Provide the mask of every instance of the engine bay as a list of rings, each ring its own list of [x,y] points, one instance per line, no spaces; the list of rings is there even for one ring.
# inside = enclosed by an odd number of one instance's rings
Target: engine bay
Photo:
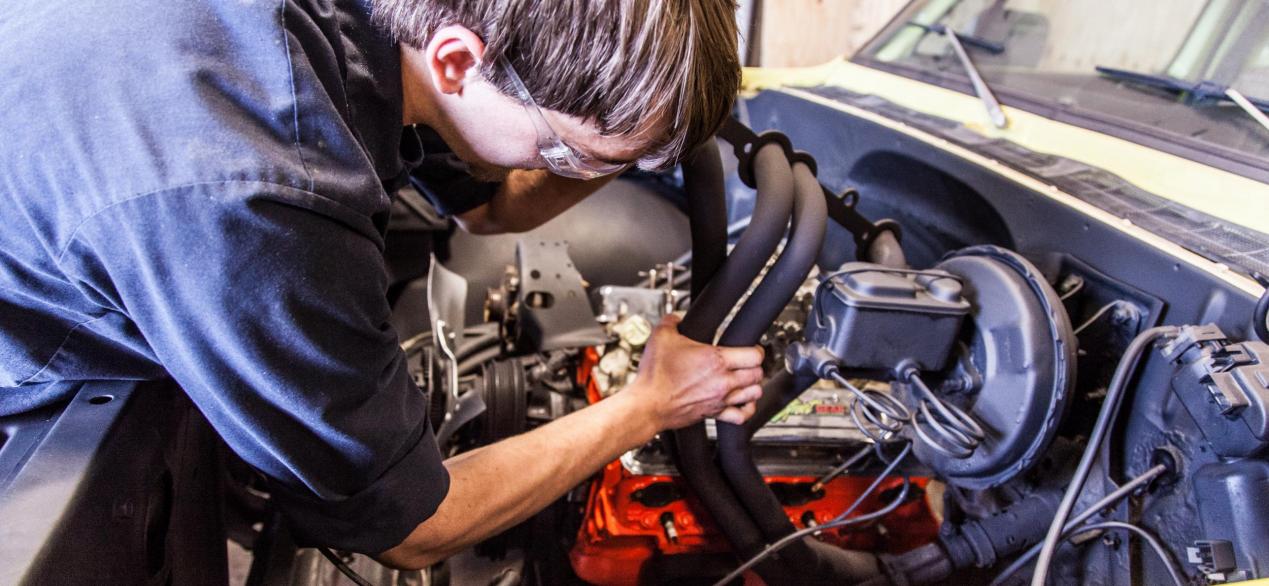
[[[615,394],[632,381],[652,329],[669,312],[684,315],[679,332],[704,343],[764,346],[768,378],[755,416],[743,426],[713,421],[670,432],[614,461],[538,518],[478,548],[476,554],[509,563],[503,575],[531,583],[684,584],[733,582],[911,584],[966,583],[1100,583],[1225,582],[1258,577],[1269,545],[1267,512],[1248,491],[1269,481],[1263,458],[1269,346],[1209,324],[1161,326],[1168,303],[1064,250],[1018,250],[983,242],[908,260],[902,221],[864,218],[866,193],[834,194],[816,180],[816,161],[778,132],[757,135],[733,121],[718,135],[734,148],[738,177],[754,196],[750,218],[730,225],[718,146],[704,146],[682,167],[693,250],[642,270],[640,283],[587,283],[576,267],[567,240],[521,239],[501,280],[483,294],[483,323],[465,324],[470,296],[465,279],[434,260],[428,277],[431,329],[403,343],[421,388],[431,389],[432,418],[442,448],[451,455],[519,433]]]

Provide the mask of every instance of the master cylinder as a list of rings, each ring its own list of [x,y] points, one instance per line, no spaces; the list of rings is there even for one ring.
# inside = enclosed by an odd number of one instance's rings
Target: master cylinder
[[[888,370],[907,360],[921,370],[938,370],[947,365],[965,317],[970,312],[970,303],[962,297],[962,285],[958,277],[941,270],[918,271],[889,268],[867,263],[851,263],[821,282],[806,333],[807,341],[828,351],[839,362],[853,369]]]

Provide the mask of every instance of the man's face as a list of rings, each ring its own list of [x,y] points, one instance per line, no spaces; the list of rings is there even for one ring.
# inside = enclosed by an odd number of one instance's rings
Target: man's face
[[[535,106],[528,106],[516,97],[505,95],[479,72],[485,45],[478,36],[462,26],[450,25],[437,30],[425,48],[417,49],[402,45],[403,80],[406,106],[406,123],[425,123],[438,133],[460,158],[471,166],[473,174],[487,180],[498,180],[512,169],[548,169],[548,164],[540,152],[539,140],[559,138],[589,171],[631,164],[647,152],[654,141],[665,129],[665,125],[651,116],[648,124],[637,132],[617,137],[602,135],[593,120],[585,120]],[[539,135],[544,124],[547,128],[545,136]]]
[[[498,179],[510,169],[545,169],[549,167],[539,152],[539,135],[530,111],[519,100],[503,94],[472,67],[464,81],[462,93],[450,97],[446,110],[449,129],[437,129],[459,156],[471,165],[475,174],[483,179]],[[647,131],[631,136],[604,136],[593,122],[545,109],[540,110],[551,130],[579,155],[601,163],[619,165],[631,164],[646,152],[653,132]]]

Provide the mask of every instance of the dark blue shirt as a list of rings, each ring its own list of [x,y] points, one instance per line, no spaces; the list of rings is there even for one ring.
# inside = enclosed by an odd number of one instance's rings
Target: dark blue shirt
[[[373,554],[395,545],[434,511],[449,487],[430,428],[423,395],[410,379],[389,318],[383,247],[392,194],[404,181],[399,48],[370,28],[366,3],[351,0],[132,0],[123,2],[9,0],[0,4],[0,277],[0,415],[62,399],[63,381],[174,377],[234,451],[273,480],[275,495],[300,539]]]

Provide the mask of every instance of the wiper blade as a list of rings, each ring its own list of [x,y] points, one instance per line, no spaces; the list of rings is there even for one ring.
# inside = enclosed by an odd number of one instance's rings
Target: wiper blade
[[[1237,105],[1260,124],[1269,130],[1269,119],[1264,112],[1269,110],[1269,100],[1247,97],[1232,87],[1207,80],[1201,80],[1197,82],[1190,82],[1164,75],[1148,74],[1096,65],[1095,70],[1100,74],[1109,78],[1187,95],[1186,103],[1199,104],[1206,102],[1231,102]]]

